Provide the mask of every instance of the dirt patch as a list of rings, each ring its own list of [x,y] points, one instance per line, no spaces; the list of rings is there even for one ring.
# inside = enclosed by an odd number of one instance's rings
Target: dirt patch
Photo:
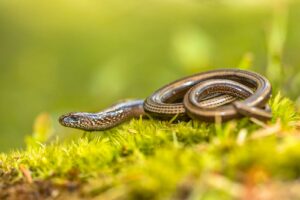
[[[23,181],[20,181],[13,184],[1,183],[0,184],[0,199],[7,200],[29,200],[52,199],[60,199],[60,196],[65,196],[66,193],[71,196],[74,196],[74,194],[79,194],[78,192],[80,188],[79,184],[74,183],[70,183],[63,185],[55,185],[49,181],[35,181],[31,184],[27,182]]]

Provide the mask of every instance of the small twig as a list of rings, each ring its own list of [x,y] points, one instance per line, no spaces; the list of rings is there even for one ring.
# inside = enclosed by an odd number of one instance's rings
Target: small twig
[[[266,128],[259,130],[253,133],[250,137],[250,139],[258,139],[260,138],[269,136],[277,133],[282,129],[281,124],[279,119],[274,125],[266,127]]]
[[[133,134],[137,134],[139,132],[137,130],[130,128],[128,128],[128,132]]]
[[[256,124],[264,128],[267,128],[268,126],[266,123],[255,118],[250,118],[251,121]]]
[[[20,164],[19,168],[25,178],[29,184],[32,184],[33,182],[33,180],[30,172],[24,165]]]

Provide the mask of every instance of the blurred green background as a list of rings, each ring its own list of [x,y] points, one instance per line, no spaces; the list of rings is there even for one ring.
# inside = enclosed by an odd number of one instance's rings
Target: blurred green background
[[[29,0],[25,1],[1,0],[0,6],[0,151],[23,147],[24,136],[32,132],[32,125],[36,116],[44,112],[50,113],[53,120],[53,126],[58,134],[67,130],[59,126],[56,119],[60,114],[71,111],[96,111],[123,98],[144,98],[162,85],[182,76],[214,68],[237,67],[254,70],[266,74],[271,80],[275,88],[299,103],[300,85],[300,23],[300,5],[298,1],[228,0],[156,0],[149,1],[133,0],[124,1],[118,0],[57,0],[47,1]]]

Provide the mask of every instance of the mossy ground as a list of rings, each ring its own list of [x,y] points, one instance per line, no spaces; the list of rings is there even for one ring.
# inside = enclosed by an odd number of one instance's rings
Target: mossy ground
[[[80,198],[87,199],[251,199],[293,199],[300,198],[300,142],[299,117],[292,102],[278,95],[270,101],[274,116],[271,122],[264,124],[247,119],[243,119],[220,124],[208,124],[195,121],[175,123],[154,120],[136,119],[109,131],[93,133],[86,133],[80,137],[62,141],[57,139],[47,143],[44,134],[50,127],[44,123],[38,122],[36,132],[33,136],[27,139],[27,149],[0,155],[0,199],[76,199]]]

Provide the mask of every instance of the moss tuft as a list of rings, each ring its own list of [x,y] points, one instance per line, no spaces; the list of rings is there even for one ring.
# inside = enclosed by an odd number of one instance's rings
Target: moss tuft
[[[273,111],[274,117],[269,124],[254,123],[249,119],[236,120],[222,124],[208,124],[195,121],[172,123],[164,121],[136,119],[114,129],[100,133],[86,133],[84,137],[77,138],[70,141],[63,141],[56,140],[46,144],[37,139],[37,132],[30,138],[26,150],[14,151],[8,154],[0,154],[0,185],[6,185],[0,188],[0,195],[11,195],[6,188],[15,188],[17,184],[30,185],[34,184],[37,191],[42,191],[39,186],[49,183],[50,191],[47,197],[55,194],[59,196],[74,189],[76,195],[87,198],[112,199],[200,199],[220,197],[229,198],[246,198],[249,192],[272,186],[271,190],[275,194],[280,191],[285,191],[287,197],[296,195],[287,187],[281,187],[284,182],[293,187],[299,187],[297,181],[300,175],[300,148],[299,132],[295,125],[299,119],[299,115],[296,111],[292,102],[278,94],[270,102]],[[43,133],[48,132],[42,126],[36,125]],[[42,120],[44,124],[49,125]]]

